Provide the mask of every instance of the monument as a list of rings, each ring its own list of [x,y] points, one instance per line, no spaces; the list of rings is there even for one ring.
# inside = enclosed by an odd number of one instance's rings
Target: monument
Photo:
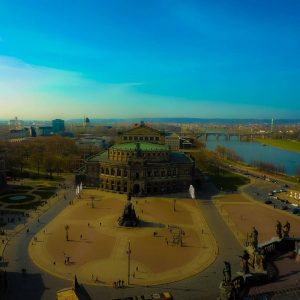
[[[139,220],[137,216],[136,215],[135,210],[131,201],[131,195],[132,194],[128,193],[127,198],[127,202],[125,205],[124,211],[122,216],[118,219],[118,223],[120,226],[127,227],[137,227],[139,224]]]

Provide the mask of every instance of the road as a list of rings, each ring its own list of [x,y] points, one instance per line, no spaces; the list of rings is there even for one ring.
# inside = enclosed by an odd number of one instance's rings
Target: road
[[[173,294],[175,299],[189,300],[206,299],[216,299],[218,295],[218,287],[222,278],[223,262],[226,260],[231,262],[233,273],[239,270],[239,259],[237,256],[241,254],[242,249],[220,216],[217,210],[211,200],[211,195],[203,195],[197,201],[205,216],[207,222],[217,241],[219,249],[219,253],[214,263],[203,272],[184,280],[173,283],[149,287],[139,286],[132,286],[128,288],[119,289],[97,286],[85,286],[92,299],[97,299],[110,300],[128,296],[148,294],[168,290]],[[53,276],[41,270],[32,263],[28,255],[27,247],[32,236],[38,232],[62,210],[68,205],[68,201],[75,196],[70,190],[67,194],[67,200],[63,200],[59,202],[50,209],[40,218],[40,222],[34,221],[30,226],[30,232],[28,233],[24,230],[16,235],[8,244],[5,253],[5,257],[8,262],[7,268],[8,276],[8,289],[3,299],[8,300],[28,299],[33,300],[41,299],[46,300],[55,299],[56,291],[72,285],[70,282]],[[21,268],[26,268],[27,274],[22,276],[21,272]]]

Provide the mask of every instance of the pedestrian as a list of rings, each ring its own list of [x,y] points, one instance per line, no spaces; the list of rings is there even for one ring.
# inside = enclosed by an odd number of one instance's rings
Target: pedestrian
[[[133,278],[135,278],[135,272],[133,272]]]
[[[124,280],[122,280],[122,287],[124,287]]]
[[[114,280],[113,285],[113,287],[116,288],[116,282]]]
[[[37,221],[38,221],[39,224],[40,219],[39,221],[39,217]]]
[[[98,276],[96,276],[95,282],[98,282]]]
[[[121,287],[121,280],[118,281],[118,286]]]
[[[136,271],[138,271],[138,266],[136,266]]]
[[[53,263],[54,267],[56,264],[55,260]]]
[[[88,227],[90,227],[90,223],[88,223]]]
[[[80,238],[80,240],[82,240],[82,236],[83,237],[81,233]]]
[[[101,221],[100,223],[100,227],[102,225]]]

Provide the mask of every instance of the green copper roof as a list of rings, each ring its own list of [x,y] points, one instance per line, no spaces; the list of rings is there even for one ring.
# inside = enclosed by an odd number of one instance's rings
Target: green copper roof
[[[151,143],[140,142],[139,145],[141,151],[165,151],[169,150],[169,147],[166,145]],[[117,144],[111,147],[111,149],[117,150],[132,151],[130,150],[134,151],[137,147],[137,143],[126,143],[122,144]]]

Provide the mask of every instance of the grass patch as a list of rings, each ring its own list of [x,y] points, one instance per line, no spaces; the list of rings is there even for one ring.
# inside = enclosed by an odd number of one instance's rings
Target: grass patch
[[[56,189],[56,187],[42,186],[41,186],[37,189],[40,191],[53,191],[53,193]]]
[[[299,141],[291,140],[272,139],[256,139],[256,141],[261,142],[259,143],[270,145],[279,148],[295,152],[300,153],[300,143]]]
[[[244,185],[250,183],[250,179],[246,177],[233,173],[221,169],[219,173],[212,174],[208,174],[209,177],[213,183],[219,190],[228,191],[237,191],[239,187]]]
[[[0,197],[0,201],[6,203],[25,203],[31,201],[35,199],[35,197],[31,195],[17,194],[10,194],[5,196],[1,198]],[[15,200],[10,199],[11,197],[15,197],[13,196],[23,196],[27,197],[25,199]]]
[[[15,185],[10,185],[10,188],[13,190],[19,191],[20,190],[24,191],[28,191],[32,190],[32,187],[31,186]]]
[[[55,193],[54,191],[49,191],[45,190],[47,191],[37,190],[39,191],[34,191],[34,194],[39,196],[43,199],[48,199],[52,197]]]
[[[22,209],[26,210],[31,209],[37,209],[37,207],[38,207],[45,204],[47,202],[43,201],[38,201],[30,203],[26,204],[14,205],[8,205],[7,208],[14,209]]]

